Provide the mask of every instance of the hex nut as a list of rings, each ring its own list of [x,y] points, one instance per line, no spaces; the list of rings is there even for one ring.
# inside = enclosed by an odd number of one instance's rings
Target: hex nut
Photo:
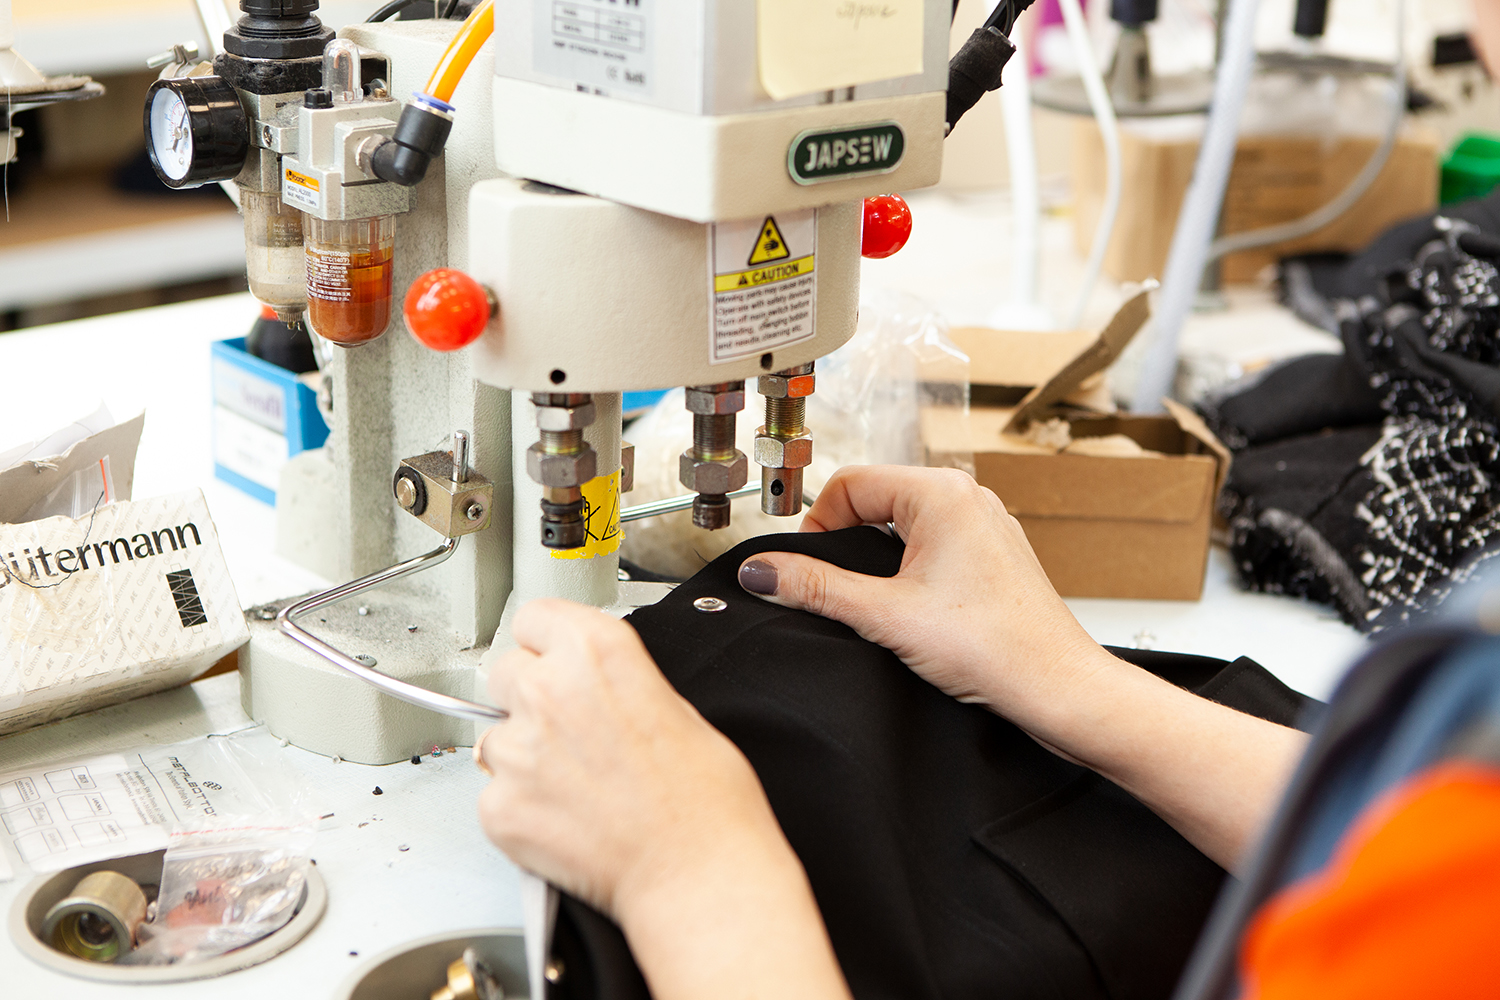
[[[680,482],[688,489],[696,493],[725,494],[743,487],[748,482],[748,461],[744,453],[737,450],[731,460],[713,460],[697,458],[690,452],[683,453],[680,458]]]
[[[689,412],[700,415],[725,415],[739,412],[745,408],[745,394],[743,389],[727,392],[708,392],[689,387],[685,392],[686,407]]]
[[[533,444],[527,451],[527,471],[533,480],[546,487],[579,487],[596,477],[597,459],[595,451],[590,447],[579,453],[569,454],[548,454],[542,451],[538,444]]]
[[[537,426],[543,431],[562,431],[582,429],[592,425],[596,418],[595,405],[592,402],[573,407],[537,406],[536,410]]]
[[[764,428],[761,428],[754,441],[754,453],[757,464],[767,468],[804,468],[810,465],[812,458],[813,442],[811,433],[806,431],[794,437],[787,439],[773,437],[764,433]]]
[[[758,380],[758,392],[763,396],[774,398],[800,398],[812,395],[815,388],[815,373],[810,373],[803,375],[792,376],[770,375],[760,376]]]

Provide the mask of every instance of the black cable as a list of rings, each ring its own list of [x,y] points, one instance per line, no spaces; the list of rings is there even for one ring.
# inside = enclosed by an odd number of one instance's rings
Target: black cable
[[[379,8],[368,17],[366,23],[383,22],[419,0],[391,0]]]

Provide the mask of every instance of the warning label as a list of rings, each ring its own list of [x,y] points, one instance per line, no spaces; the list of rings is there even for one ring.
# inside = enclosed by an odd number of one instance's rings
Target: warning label
[[[753,355],[813,338],[816,300],[816,208],[754,219],[719,223],[709,226],[713,310],[709,362],[717,364]]]
[[[318,180],[289,169],[284,169],[283,200],[291,204],[307,210],[316,211],[320,204]]]

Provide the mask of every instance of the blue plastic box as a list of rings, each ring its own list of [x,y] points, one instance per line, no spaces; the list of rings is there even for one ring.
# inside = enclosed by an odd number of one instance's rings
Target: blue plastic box
[[[213,443],[215,476],[269,505],[275,505],[277,483],[282,466],[293,455],[323,445],[330,431],[317,407],[315,390],[297,375],[245,352],[246,337],[213,342],[211,350],[211,380],[213,395]]]

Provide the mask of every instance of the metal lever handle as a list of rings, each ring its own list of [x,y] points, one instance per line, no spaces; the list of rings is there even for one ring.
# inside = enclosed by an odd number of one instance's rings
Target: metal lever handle
[[[318,609],[347,599],[447,560],[457,548],[459,537],[452,537],[437,549],[329,590],[308,597],[281,610],[275,619],[283,633],[336,666],[391,696],[428,710],[455,717],[490,723],[509,718],[504,710],[436,692],[389,676],[361,663],[298,626],[294,620]]]

